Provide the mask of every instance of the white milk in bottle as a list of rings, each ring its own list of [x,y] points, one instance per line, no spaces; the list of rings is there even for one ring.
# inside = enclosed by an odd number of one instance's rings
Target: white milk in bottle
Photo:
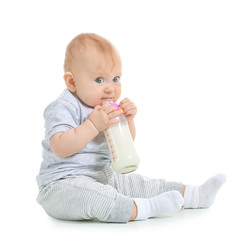
[[[123,114],[115,118],[120,119],[120,123],[114,126],[109,128],[104,131],[108,144],[109,149],[110,151],[112,168],[117,172],[122,174],[131,172],[136,170],[139,164],[139,158],[136,152],[130,131],[128,126],[128,122]],[[118,109],[118,104],[114,103],[109,100],[105,100],[104,103],[108,103]]]

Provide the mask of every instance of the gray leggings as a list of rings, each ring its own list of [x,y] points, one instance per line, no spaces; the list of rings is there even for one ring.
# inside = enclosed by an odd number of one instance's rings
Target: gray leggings
[[[136,174],[129,174],[125,175],[119,174],[110,169],[100,171],[69,176],[51,183],[45,186],[41,186],[37,200],[42,206],[48,215],[57,219],[70,220],[81,220],[96,219],[103,222],[128,222],[133,210],[133,202],[132,198],[151,198],[164,192],[174,190],[181,191],[182,183],[174,182],[168,182],[163,179],[152,179]]]

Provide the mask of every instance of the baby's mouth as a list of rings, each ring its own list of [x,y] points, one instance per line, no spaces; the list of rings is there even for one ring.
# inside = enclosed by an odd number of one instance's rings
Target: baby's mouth
[[[101,102],[103,102],[112,101],[113,103],[114,99],[109,97],[110,98],[101,98]]]
[[[100,105],[109,104],[114,102],[114,99],[112,98],[101,98]]]

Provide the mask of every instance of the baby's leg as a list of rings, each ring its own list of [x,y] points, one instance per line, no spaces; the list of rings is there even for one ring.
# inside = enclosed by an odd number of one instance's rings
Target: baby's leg
[[[152,179],[139,175],[135,174],[123,175],[115,173],[114,176],[114,187],[123,194],[132,198],[135,202],[131,218],[133,220],[137,214],[137,219],[144,219],[149,217],[156,216],[160,213],[164,215],[173,213],[179,210],[183,204],[183,200],[180,199],[182,195],[184,198],[184,208],[207,208],[211,206],[215,198],[218,191],[227,179],[223,174],[219,174],[211,178],[199,187],[195,186],[187,185],[177,182],[168,182],[163,179]],[[150,214],[150,209],[155,209],[153,210]],[[137,212],[139,207],[139,213]]]
[[[132,199],[119,193],[112,187],[104,183],[101,183],[90,177],[79,175],[81,176],[71,177],[57,181],[42,188],[41,189],[37,200],[42,206],[49,216],[59,219],[68,220],[79,220],[96,219],[105,222],[128,222],[131,216],[134,204]],[[104,173],[98,178],[104,178],[105,174]]]
[[[114,179],[111,184],[117,191],[125,195],[126,196],[133,198],[151,198],[156,196],[165,192],[173,191],[174,190],[182,193],[183,191],[183,184],[180,182],[171,182],[167,181],[164,179],[154,179],[150,178],[137,174],[131,173],[133,174],[119,174],[115,172],[113,174],[113,179]]]
[[[125,175],[114,173],[114,180],[112,184],[119,192],[129,197],[133,198],[134,204],[133,211],[130,220],[143,220],[152,217],[165,216],[173,214],[178,211],[182,208],[184,202],[181,192],[183,188],[182,184],[177,182],[168,182],[163,179],[152,179],[136,174],[131,174]]]

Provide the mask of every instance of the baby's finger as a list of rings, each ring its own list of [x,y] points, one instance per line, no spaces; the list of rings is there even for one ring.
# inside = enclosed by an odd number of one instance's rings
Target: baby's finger
[[[118,110],[117,110],[108,114],[109,118],[111,119],[116,117],[122,114],[124,112],[120,109]]]
[[[102,107],[99,105],[97,105],[93,108],[96,110],[100,110]]]
[[[124,99],[120,101],[120,104],[123,104],[130,101],[128,98],[124,98]]]
[[[126,116],[131,115],[135,115],[137,113],[136,109],[132,109],[126,112],[125,113]]]
[[[120,119],[111,119],[108,123],[109,126],[108,127],[117,125],[120,121]]]
[[[119,105],[120,107],[124,107],[131,103],[132,102],[128,99],[126,98],[120,102]]]
[[[125,109],[127,107],[136,107],[134,103],[130,101],[129,101],[122,103],[120,106],[120,108]]]
[[[108,114],[114,111],[116,111],[116,108],[108,104],[104,104],[102,107],[102,110],[106,113]]]
[[[122,109],[124,113],[128,112],[129,110],[136,109],[136,108],[135,104],[131,103],[133,104],[130,104],[124,107],[121,107],[121,109]]]

